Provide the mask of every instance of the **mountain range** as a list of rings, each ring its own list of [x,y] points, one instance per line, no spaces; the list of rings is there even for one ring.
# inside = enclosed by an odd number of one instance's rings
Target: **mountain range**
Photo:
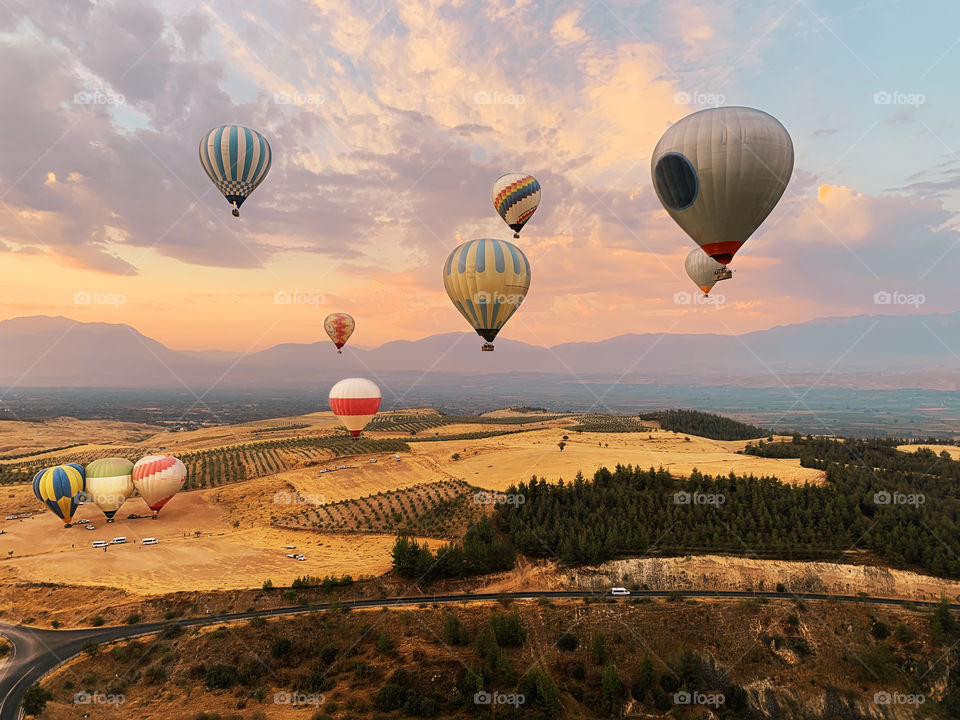
[[[497,341],[494,353],[480,353],[481,339],[470,333],[446,333],[415,340],[395,340],[374,348],[349,348],[340,356],[326,338],[311,344],[286,343],[253,353],[176,351],[124,324],[79,322],[65,317],[33,316],[0,321],[0,383],[6,386],[28,387],[195,388],[269,388],[331,381],[348,375],[418,377],[426,372],[456,383],[458,377],[470,382],[493,375],[540,376],[573,382],[612,381],[756,387],[816,384],[827,387],[960,389],[960,312],[950,313],[825,318],[738,335],[702,334],[627,334],[595,342],[570,342],[546,348],[504,338]]]

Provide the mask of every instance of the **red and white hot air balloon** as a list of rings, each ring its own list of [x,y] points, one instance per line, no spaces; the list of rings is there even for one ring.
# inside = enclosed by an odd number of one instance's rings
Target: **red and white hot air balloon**
[[[340,381],[334,385],[330,392],[329,397],[330,408],[343,423],[349,432],[356,438],[379,409],[381,402],[381,394],[377,385],[369,380],[361,378],[349,378]]]
[[[134,486],[150,508],[156,515],[165,504],[183,487],[187,474],[185,466],[178,458],[168,455],[151,455],[141,459],[133,466],[132,479]]]

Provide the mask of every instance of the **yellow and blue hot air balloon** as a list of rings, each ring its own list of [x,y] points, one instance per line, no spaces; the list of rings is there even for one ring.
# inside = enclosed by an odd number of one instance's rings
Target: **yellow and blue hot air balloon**
[[[510,242],[493,239],[476,239],[464,243],[455,248],[444,264],[443,275],[444,286],[453,304],[486,342],[481,349],[491,352],[495,347],[491,344],[500,330],[519,307],[529,288],[531,276],[530,264],[522,251]]]
[[[64,464],[42,470],[36,474],[33,480],[33,489],[35,496],[45,504],[50,510],[64,521],[66,528],[70,524],[77,507],[77,495],[84,490],[85,480],[82,466],[75,464]]]
[[[211,129],[200,140],[199,157],[206,174],[233,206],[233,216],[239,216],[239,207],[265,178],[271,167],[272,151],[266,139],[256,131],[240,125],[226,125]]]
[[[494,183],[491,194],[491,198],[498,213],[514,232],[514,238],[519,238],[519,232],[537,209],[541,195],[541,187],[536,178],[531,175],[520,173],[508,173],[498,178]]]

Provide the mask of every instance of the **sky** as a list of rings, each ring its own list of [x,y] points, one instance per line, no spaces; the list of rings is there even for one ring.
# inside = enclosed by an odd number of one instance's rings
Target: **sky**
[[[27,315],[64,315],[78,320],[126,323],[175,349],[253,351],[279,343],[319,341],[325,314],[344,310],[358,319],[354,343],[363,346],[469,328],[444,293],[440,268],[453,247],[470,238],[511,236],[491,205],[490,185],[503,172],[531,172],[544,188],[540,207],[517,242],[532,262],[531,292],[500,336],[542,345],[644,332],[740,333],[818,317],[960,311],[954,269],[960,262],[960,99],[954,87],[960,55],[960,7],[955,2],[714,0],[539,2],[528,0],[251,2],[12,0],[0,4],[0,133],[0,320]],[[755,106],[777,117],[791,134],[797,155],[793,177],[781,202],[731,264],[735,277],[716,286],[711,303],[694,303],[682,261],[694,244],[662,209],[650,183],[650,154],[668,126],[695,110],[718,105]],[[275,156],[270,174],[235,217],[201,169],[196,146],[207,129],[227,122],[249,125],[268,137]]]

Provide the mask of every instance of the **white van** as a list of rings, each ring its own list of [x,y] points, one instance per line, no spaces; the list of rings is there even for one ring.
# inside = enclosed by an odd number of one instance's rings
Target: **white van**
[[[127,542],[127,538],[124,536],[119,536],[121,537],[116,537],[110,541],[110,544],[113,545],[125,544]]]
[[[612,587],[610,593],[613,596],[630,596],[630,591],[623,587]]]
[[[108,544],[106,541],[101,540],[97,540],[92,542],[92,547],[95,548],[106,548]]]
[[[158,542],[157,538],[153,537],[148,537],[150,538],[144,538],[142,541],[142,545],[154,545],[158,544]]]

